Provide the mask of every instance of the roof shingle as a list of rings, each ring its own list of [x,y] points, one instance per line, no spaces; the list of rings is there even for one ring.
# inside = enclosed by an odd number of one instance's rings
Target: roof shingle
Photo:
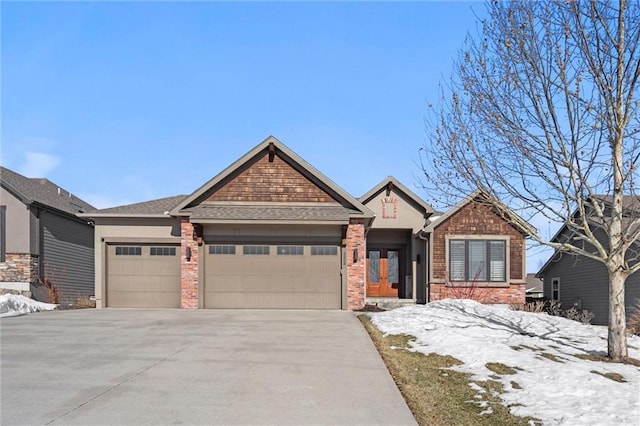
[[[86,211],[95,210],[93,206],[60,187],[47,179],[41,178],[29,178],[4,167],[0,167],[0,183],[11,192],[15,192],[26,204],[36,203],[54,208],[61,211],[75,215]]]
[[[97,210],[95,210],[88,212],[88,217],[95,213],[96,216],[103,215],[162,215],[166,212],[172,209],[186,197],[186,195],[179,195],[143,202],[127,205]]]
[[[191,220],[201,220],[205,219],[214,220],[237,220],[241,221],[258,220],[279,221],[277,220],[296,221],[325,221],[348,222],[351,210],[341,206],[279,206],[257,205],[244,206],[240,205],[201,205],[194,208],[192,212]]]

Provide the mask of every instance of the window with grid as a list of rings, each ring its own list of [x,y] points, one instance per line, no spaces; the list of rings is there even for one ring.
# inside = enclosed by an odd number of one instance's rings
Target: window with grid
[[[153,256],[175,256],[176,254],[176,247],[150,247],[150,255]]]
[[[235,255],[236,253],[236,246],[234,245],[210,245],[209,248],[209,254],[216,255]]]
[[[280,255],[290,255],[288,256],[303,255],[304,253],[303,246],[278,246],[277,249],[277,254]]]
[[[115,249],[115,254],[119,256],[121,255],[126,256],[141,256],[141,247],[137,246],[117,246]]]
[[[266,245],[244,245],[243,248],[243,254],[246,255],[269,255],[270,253],[270,246]]]
[[[311,249],[311,255],[314,256],[336,256],[338,253],[337,247],[333,246],[312,246]]]
[[[449,241],[449,279],[452,281],[481,281],[506,282],[506,242],[503,240],[483,240],[479,239],[463,240],[453,239]]]

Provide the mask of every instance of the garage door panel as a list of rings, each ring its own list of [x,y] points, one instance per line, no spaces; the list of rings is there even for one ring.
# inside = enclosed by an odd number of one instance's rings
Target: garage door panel
[[[268,308],[280,309],[284,308],[319,309],[340,309],[342,299],[340,250],[337,245],[329,248],[330,255],[317,255],[317,249],[312,256],[311,245],[295,244],[285,247],[271,244],[269,248],[269,254],[244,254],[243,245],[236,245],[235,254],[212,254],[221,251],[213,247],[205,251],[205,267],[204,306],[208,308]]]
[[[180,272],[179,251],[177,245],[141,245],[123,246],[112,245],[108,246],[107,272],[107,307],[166,307],[175,308],[180,306]],[[151,255],[152,249],[154,253],[165,253]]]
[[[216,293],[216,297],[209,302],[207,308],[246,309],[281,309],[285,308],[292,309],[327,309],[327,306],[335,306],[339,301],[333,293],[292,293],[288,292],[284,293],[275,293],[271,292],[265,293],[221,293]]]

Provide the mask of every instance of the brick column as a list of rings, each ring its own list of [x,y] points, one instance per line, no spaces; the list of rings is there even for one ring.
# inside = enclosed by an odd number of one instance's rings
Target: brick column
[[[354,310],[363,309],[365,302],[365,260],[366,256],[365,237],[365,228],[363,219],[351,219],[348,226],[346,233],[347,269],[347,309]],[[357,250],[357,259],[354,263],[354,250]]]
[[[198,247],[194,227],[185,217],[181,221],[181,247],[180,251],[181,261],[181,308],[186,309],[198,309]],[[190,248],[191,252],[190,260],[187,260],[187,248]]]

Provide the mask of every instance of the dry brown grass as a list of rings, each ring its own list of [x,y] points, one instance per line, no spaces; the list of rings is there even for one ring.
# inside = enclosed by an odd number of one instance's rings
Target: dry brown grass
[[[370,336],[413,414],[418,424],[431,426],[450,425],[478,425],[482,426],[505,425],[527,425],[530,420],[535,421],[535,419],[513,416],[509,411],[491,391],[503,392],[502,384],[496,381],[474,382],[469,379],[471,375],[447,369],[462,363],[453,357],[434,354],[425,355],[420,353],[402,349],[409,348],[409,342],[415,339],[411,336],[384,336],[370,321],[368,315],[360,315],[359,318]],[[484,409],[471,402],[487,401],[494,413],[479,415]],[[478,393],[469,386],[473,382],[486,390],[481,399],[474,398]],[[496,369],[506,370],[496,364]]]
[[[574,357],[587,360],[599,362],[616,363],[612,359],[605,355],[591,354],[575,354]],[[640,360],[630,357],[626,357],[622,362],[622,364],[626,364],[635,366],[640,368]]]
[[[617,373],[604,373],[594,370],[589,371],[594,374],[600,375],[614,381],[621,383],[626,383],[626,381],[623,376]]]

